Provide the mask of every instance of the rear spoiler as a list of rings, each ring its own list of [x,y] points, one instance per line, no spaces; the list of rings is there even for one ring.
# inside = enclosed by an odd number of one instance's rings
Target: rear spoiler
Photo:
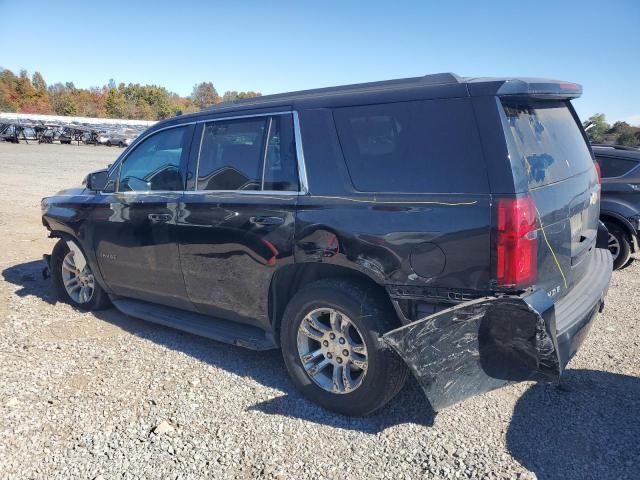
[[[582,95],[582,86],[576,83],[540,78],[473,78],[471,79],[466,79],[468,90],[471,96],[495,95],[508,98],[534,98],[555,100],[553,99],[564,100],[577,98]]]
[[[571,99],[580,97],[582,94],[582,86],[576,83],[566,82],[541,80],[537,81],[527,81],[526,80],[507,80],[497,91],[497,96],[520,96],[530,98],[559,99]]]

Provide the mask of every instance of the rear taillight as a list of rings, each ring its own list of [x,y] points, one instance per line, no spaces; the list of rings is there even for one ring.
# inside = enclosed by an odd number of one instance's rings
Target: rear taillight
[[[501,198],[497,200],[495,247],[495,268],[496,282],[498,286],[518,289],[525,288],[535,283],[537,274],[537,253],[538,241],[535,203],[529,195],[512,198]]]
[[[598,183],[602,183],[601,178],[602,180],[601,169],[601,168],[598,162],[596,160],[594,163],[598,178]]]

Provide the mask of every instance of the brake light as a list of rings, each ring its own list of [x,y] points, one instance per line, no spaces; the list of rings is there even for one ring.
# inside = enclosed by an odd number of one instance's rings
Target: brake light
[[[497,227],[495,247],[496,279],[498,286],[517,288],[523,288],[535,283],[537,275],[537,250],[538,244],[536,214],[535,204],[530,196],[523,196],[514,198],[500,198],[497,203]]]
[[[598,183],[600,184],[602,183],[601,178],[602,180],[601,169],[601,168],[598,162],[596,161],[594,161],[595,166],[598,178]]]

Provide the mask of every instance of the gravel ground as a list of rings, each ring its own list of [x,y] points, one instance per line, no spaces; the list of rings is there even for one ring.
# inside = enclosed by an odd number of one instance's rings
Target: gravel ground
[[[39,221],[39,198],[80,182],[85,173],[112,162],[121,150],[102,147],[0,144],[0,272],[0,478],[366,478],[598,478],[640,478],[640,323],[637,312],[640,261],[615,274],[604,313],[598,317],[587,341],[566,372],[564,389],[525,382],[483,395],[434,415],[414,381],[389,405],[370,417],[355,420],[333,415],[304,400],[294,391],[278,352],[259,353],[236,348],[133,319],[111,309],[97,314],[79,312],[54,300],[48,283],[41,279],[42,255],[54,246]]]

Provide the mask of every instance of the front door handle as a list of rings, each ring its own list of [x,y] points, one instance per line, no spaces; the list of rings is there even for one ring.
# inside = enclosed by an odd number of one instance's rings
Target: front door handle
[[[148,215],[149,220],[150,220],[155,223],[156,222],[166,222],[170,220],[171,220],[171,214],[164,214],[152,213]]]
[[[250,223],[260,226],[273,225],[281,225],[284,223],[284,219],[280,217],[264,216],[254,216],[250,218]]]

